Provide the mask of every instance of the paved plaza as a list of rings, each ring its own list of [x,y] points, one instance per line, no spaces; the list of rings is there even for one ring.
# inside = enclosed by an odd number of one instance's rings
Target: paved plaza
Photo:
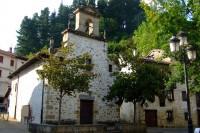
[[[12,121],[10,121],[0,120],[0,133],[29,133],[27,129],[27,125],[26,125]],[[185,128],[148,128],[147,133],[187,133],[187,129]]]
[[[23,125],[23,124],[11,121],[0,120],[0,133],[29,133],[27,129],[27,125]]]

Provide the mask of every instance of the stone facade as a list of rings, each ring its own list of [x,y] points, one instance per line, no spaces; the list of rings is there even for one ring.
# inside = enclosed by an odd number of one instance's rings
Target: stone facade
[[[93,8],[85,7],[82,7],[78,8],[78,9],[74,11],[74,13],[76,16],[75,30],[83,32],[87,32],[90,35],[99,36],[99,18],[100,16],[97,10]]]
[[[113,69],[113,71],[117,71],[117,67],[111,62],[109,60],[107,56],[107,45],[104,41],[100,41],[86,37],[81,36],[68,32],[64,34],[64,40],[62,40],[66,43],[74,44],[74,48],[76,55],[80,55],[87,52],[91,55],[92,64],[94,64],[93,70],[92,71],[96,76],[92,82],[91,81],[91,86],[89,90],[91,91],[91,94],[77,94],[76,97],[68,97],[66,96],[63,101],[62,110],[63,113],[62,116],[63,119],[69,119],[76,120],[78,124],[80,122],[79,118],[80,110],[80,102],[81,98],[80,95],[92,97],[94,98],[94,106],[93,111],[94,115],[93,119],[94,123],[96,123],[104,121],[119,121],[119,108],[113,103],[108,103],[105,101],[103,101],[104,96],[106,96],[108,92],[108,88],[112,85],[114,77],[112,76],[112,72],[110,72],[109,71],[109,65],[112,65]],[[58,118],[58,113],[54,113],[58,111],[58,107],[56,99],[57,95],[55,92],[50,92],[50,89],[47,89],[47,91],[46,102],[45,100],[46,105],[44,105],[46,114],[45,114],[47,122],[49,120],[53,120]]]
[[[187,105],[186,101],[183,101],[182,91],[183,92],[186,90],[184,85],[177,84],[177,88],[175,89],[174,90],[174,100],[169,100],[167,97],[165,100],[165,106],[160,106],[159,98],[157,97],[155,98],[155,102],[153,103],[149,102],[145,103],[143,107],[142,108],[139,104],[137,107],[137,114],[136,118],[138,123],[145,125],[147,124],[147,122],[145,117],[146,110],[149,111],[156,111],[157,118],[156,121],[156,125],[153,126],[162,127],[187,127],[187,121],[185,118],[185,114],[187,111]],[[133,104],[131,103],[123,103],[122,107],[121,108],[121,117],[122,121],[130,123],[134,122],[133,121],[133,112],[134,114],[133,108]],[[194,126],[198,126],[199,121],[198,120],[198,109],[196,101],[196,96],[195,94],[191,94],[190,100],[191,102],[191,111],[193,124]],[[172,113],[172,118],[170,121],[168,118],[168,111],[171,111]]]
[[[119,121],[119,107],[113,103],[109,102],[103,101],[104,96],[106,96],[108,92],[109,87],[113,84],[114,77],[112,75],[113,71],[117,71],[117,67],[111,62],[107,56],[107,42],[93,38],[98,37],[99,33],[98,29],[99,21],[99,17],[94,16],[94,10],[89,8],[84,9],[78,9],[75,11],[76,17],[76,28],[78,32],[74,32],[70,30],[66,30],[63,34],[63,42],[65,46],[70,45],[68,44],[73,44],[75,56],[81,55],[88,52],[91,56],[91,62],[94,66],[92,72],[97,76],[91,81],[91,86],[89,90],[92,93],[88,94],[83,93],[75,95],[77,97],[70,97],[66,96],[63,101],[62,110],[62,119],[69,119],[74,120],[78,123],[80,123],[80,101],[85,98],[93,101],[93,123],[113,121]],[[48,121],[53,120],[57,120],[58,116],[58,109],[58,105],[56,105],[57,101],[56,102],[57,93],[53,92],[48,89],[46,95],[44,108],[45,116],[44,120]],[[82,23],[85,23],[88,19],[92,20],[94,29],[92,34],[85,32],[86,26]],[[112,72],[109,72],[109,66],[113,67],[112,68]],[[93,15],[87,13],[92,10]]]
[[[149,103],[149,101],[146,105],[146,107],[140,108],[139,113],[139,122],[145,124],[145,110],[156,110],[157,112],[157,126],[160,127],[187,127],[187,121],[185,118],[185,114],[187,111],[187,105],[186,101],[183,101],[182,91],[183,92],[186,90],[184,85],[177,84],[176,90],[175,88],[174,91],[174,100],[172,101],[165,99],[165,106],[161,107],[160,108],[159,100],[156,96],[156,101],[153,103]],[[191,103],[191,111],[193,124],[194,126],[198,126],[198,119],[197,108],[196,99],[196,95],[192,94],[191,95],[190,99]],[[167,111],[172,111],[172,117],[173,117],[171,121],[167,120],[168,116],[167,115]]]
[[[167,127],[187,127],[187,121],[185,117],[187,117],[187,103],[183,96],[182,92],[186,93],[186,89],[184,84],[177,83],[174,89],[167,94],[167,98],[165,98],[164,103],[160,103],[159,97],[155,97],[155,102],[151,103],[152,102],[146,102],[142,108],[138,103],[137,107],[137,111],[136,114],[137,114],[136,118],[138,123],[143,124],[148,126]],[[133,123],[134,107],[132,103],[126,103],[124,102],[121,107],[120,110],[120,117],[123,122]],[[199,107],[197,106],[197,102],[200,98],[197,99],[196,95],[195,94],[191,94],[190,96],[191,110],[193,125],[195,126],[199,126],[200,121],[200,113],[198,114]],[[164,51],[159,49],[153,49],[145,59],[152,60],[156,60],[160,62],[161,63],[168,64],[172,61],[171,60],[170,58],[163,58]],[[129,72],[126,67],[121,71],[125,72]]]

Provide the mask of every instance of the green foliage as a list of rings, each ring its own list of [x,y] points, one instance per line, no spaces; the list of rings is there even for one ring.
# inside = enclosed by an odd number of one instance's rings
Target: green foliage
[[[137,48],[142,55],[146,55],[151,50],[156,48],[160,48],[164,50],[170,56],[171,56],[169,48],[169,40],[173,34],[177,34],[181,30],[188,32],[188,39],[189,43],[193,45],[196,49],[197,53],[197,60],[190,64],[188,64],[188,69],[190,84],[190,88],[194,91],[200,91],[200,81],[198,77],[200,72],[198,68],[200,65],[200,54],[199,50],[200,46],[200,36],[199,38],[200,30],[200,19],[199,15],[200,11],[200,5],[198,0],[190,0],[186,1],[182,0],[155,0],[153,5],[147,5],[143,4],[141,5],[145,12],[146,19],[139,27],[134,34],[134,41],[137,45]],[[169,68],[177,69],[176,71],[172,70],[172,76],[169,81],[168,85],[174,82],[183,82],[183,67],[180,63],[176,62]]]
[[[23,56],[25,56],[31,53],[37,53],[41,49],[49,44],[49,38],[52,37],[54,38],[55,46],[55,47],[59,47],[62,39],[61,33],[66,27],[67,29],[68,17],[71,12],[72,12],[70,7],[66,6],[60,5],[57,15],[54,11],[51,15],[48,8],[42,9],[40,15],[36,13],[35,13],[32,18],[24,17],[24,18],[21,24],[20,29],[18,32],[17,40],[16,53],[17,54]]]
[[[16,49],[16,53],[19,55],[26,55],[32,52],[36,53],[35,52],[38,50],[32,46],[38,45],[38,40],[39,40],[37,36],[36,37],[37,31],[37,29],[33,28],[37,25],[35,21],[33,21],[27,17],[24,17],[23,21],[22,22],[20,30],[18,31],[18,35],[19,34],[17,38],[18,38],[18,43]]]
[[[99,10],[103,17],[103,23],[100,23],[105,26],[100,26],[100,30],[102,33],[104,29],[106,30],[107,34],[107,39],[109,40],[113,40],[118,41],[122,38],[125,37],[129,37],[132,33],[138,26],[144,18],[143,10],[139,7],[140,0],[109,0],[111,1],[105,0],[98,0],[97,5]]]
[[[166,82],[167,86],[168,89],[172,87],[174,84],[174,83],[181,82],[183,83],[184,79],[184,73],[182,68],[183,68],[182,64],[179,62],[173,62],[175,63],[171,63],[169,67],[171,68],[169,68],[171,72],[171,76],[169,76],[169,80]]]
[[[23,56],[29,55],[29,53],[36,53],[45,46],[48,46],[50,37],[54,37],[55,47],[59,47],[61,43],[62,37],[61,32],[65,30],[68,26],[68,21],[70,14],[73,14],[73,11],[80,6],[84,6],[89,5],[95,7],[95,0],[74,0],[72,6],[65,6],[61,4],[58,10],[58,13],[54,12],[50,13],[48,8],[42,9],[39,16],[36,12],[32,18],[24,17],[20,27],[20,30],[18,31],[16,51],[17,54]],[[102,15],[100,23],[100,31],[103,36],[104,29],[106,32],[108,40],[113,40],[118,41],[122,38],[130,36],[144,18],[143,11],[139,6],[139,0],[113,0],[109,1],[105,0],[98,0],[97,3],[98,4],[97,8]],[[70,28],[74,29],[75,23],[75,17],[73,16],[70,23],[71,24]]]
[[[146,100],[153,102],[156,95],[159,96],[164,93],[166,88],[165,83],[168,78],[169,70],[166,68],[169,66],[157,65],[159,64],[146,63],[142,63],[141,59],[138,63],[136,60],[137,64],[133,64],[130,70],[132,71],[128,72],[120,72],[116,74],[116,79],[111,87],[108,95],[106,98],[109,100],[116,100],[116,103],[120,105],[123,101],[124,100],[128,102],[141,102],[142,105]]]
[[[118,43],[113,42],[109,44],[108,50],[109,56],[117,65],[118,63],[118,67],[121,68],[127,67],[128,72],[123,72],[117,73],[116,78],[116,79],[113,85],[110,89],[110,92],[107,98],[110,100],[115,99],[119,99],[117,100],[121,101],[125,100],[130,102],[137,101],[144,101],[147,99],[151,101],[153,101],[154,96],[160,94],[166,88],[165,83],[168,78],[169,73],[168,66],[162,65],[160,65],[156,63],[151,63],[145,62],[145,60],[141,58],[139,52],[135,57],[132,50],[137,47],[136,46],[131,38],[128,39],[124,40],[122,40]]]
[[[52,89],[55,89],[58,93],[59,91],[59,99],[58,97],[59,103],[59,121],[60,123],[61,113],[62,100],[65,95],[71,96],[75,96],[76,93],[83,92],[88,92],[89,87],[90,85],[90,81],[93,77],[93,74],[89,71],[88,70],[88,64],[85,63],[89,56],[87,53],[77,57],[73,57],[73,53],[72,55],[73,50],[69,47],[67,48],[63,48],[63,47],[59,49],[58,50],[56,54],[51,54],[47,55],[47,52],[42,60],[44,63],[41,70],[37,70],[37,72],[40,78],[44,80],[45,79],[47,80]]]
[[[48,58],[43,58],[44,63],[43,68],[42,70],[38,70],[38,74],[42,80],[43,78],[48,80],[48,84],[53,88],[57,90],[62,91],[62,96],[66,95],[65,94],[69,95],[73,95],[77,92],[85,92],[88,90],[89,86],[89,82],[92,77],[92,76],[91,72],[87,71],[88,67],[88,65],[84,63],[88,56],[88,54],[85,54],[81,56],[77,57],[69,58],[68,56],[72,53],[71,49],[65,48],[60,48],[56,54],[54,55],[50,54]],[[58,54],[60,55],[55,55]]]
[[[109,101],[114,100],[119,106],[121,105],[123,101],[130,102],[134,103],[134,124],[136,120],[136,103],[140,103],[142,105],[144,104],[146,100],[153,102],[155,99],[156,94],[159,97],[165,98],[165,90],[166,86],[165,84],[166,80],[168,80],[169,71],[168,70],[168,66],[162,65],[160,65],[156,63],[148,63],[136,56],[136,57],[129,56],[127,55],[132,55],[128,53],[129,49],[124,51],[128,54],[121,54],[121,59],[123,60],[119,64],[121,68],[126,67],[128,71],[129,72],[122,72],[116,73],[116,80],[115,80],[113,85],[111,86],[108,94],[105,98]],[[125,58],[122,57],[127,57]]]
[[[127,39],[122,39],[119,43],[115,42],[109,42],[108,49],[108,55],[111,60],[115,62],[115,64],[117,64],[119,68],[126,66],[127,66],[128,63],[133,61],[131,57],[133,57],[133,49],[137,48],[136,47],[136,46],[133,42],[131,38]],[[121,57],[123,57],[123,61],[124,61],[122,65],[122,62],[119,62]]]
[[[177,32],[179,31],[177,30],[185,29],[183,26],[188,23],[186,17],[184,13],[185,9],[183,5],[180,1],[181,0],[171,0],[167,1],[161,0],[155,0],[155,5],[150,6],[145,4],[142,4],[143,9],[144,9],[146,17],[146,19],[139,27],[136,31],[134,37],[135,42],[137,45],[138,51],[139,49],[141,53],[146,54],[152,49],[159,48],[168,48],[168,42],[170,37]]]

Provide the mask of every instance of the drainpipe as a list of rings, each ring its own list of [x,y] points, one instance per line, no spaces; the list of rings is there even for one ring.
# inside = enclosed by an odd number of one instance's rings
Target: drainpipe
[[[42,91],[42,96],[41,109],[41,117],[40,122],[42,125],[43,121],[43,106],[44,96],[44,92],[45,80],[43,78]]]
[[[16,101],[15,99],[16,103],[15,101],[15,106],[14,119],[16,119],[16,115],[17,107],[18,96],[18,92],[19,80],[19,74],[18,76],[17,79],[18,77],[17,82],[17,86],[15,86],[16,92]]]

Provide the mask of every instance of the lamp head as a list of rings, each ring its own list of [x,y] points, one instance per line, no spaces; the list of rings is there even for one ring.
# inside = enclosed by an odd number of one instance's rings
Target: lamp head
[[[179,45],[180,41],[176,36],[172,36],[169,43],[170,47],[170,51],[172,52],[176,52],[179,51]]]
[[[187,49],[187,54],[188,58],[190,61],[194,61],[196,58],[196,52],[195,48],[190,45]]]
[[[177,34],[179,41],[180,39],[180,46],[187,46],[188,44],[187,37],[187,33],[183,31],[181,31]]]

